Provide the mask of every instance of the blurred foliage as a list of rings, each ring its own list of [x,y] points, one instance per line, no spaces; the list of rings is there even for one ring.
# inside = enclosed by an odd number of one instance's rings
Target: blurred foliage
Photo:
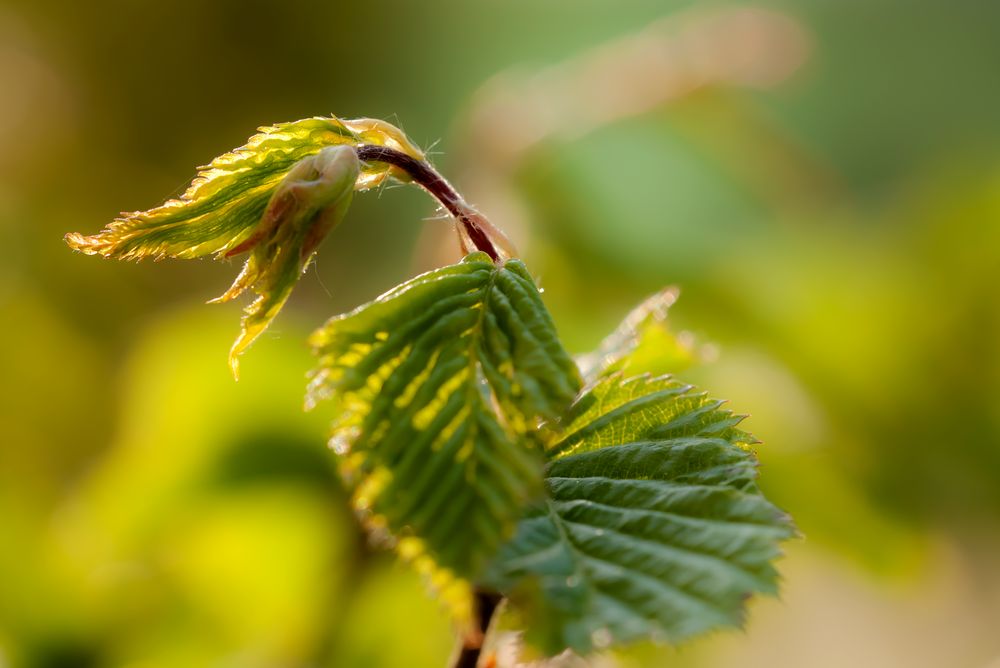
[[[806,539],[788,548],[783,601],[757,604],[748,634],[713,637],[678,650],[640,646],[619,656],[621,665],[985,666],[1000,655],[994,628],[1000,615],[1000,300],[994,295],[1000,272],[1000,41],[1000,7],[979,1],[909,3],[902,0],[760,3],[789,15],[809,38],[809,54],[790,79],[761,89],[709,85],[578,134],[541,138],[497,171],[471,178],[487,147],[463,129],[483,102],[482,83],[503,87],[641,29],[666,15],[693,22],[710,5],[690,2],[559,2],[303,3],[29,3],[13,0],[0,8],[0,189],[0,308],[6,320],[0,347],[0,665],[23,666],[441,666],[451,647],[449,622],[412,573],[391,566],[360,539],[324,447],[324,420],[301,412],[306,332],[331,314],[347,310],[439,261],[438,229],[422,194],[396,189],[356,203],[272,329],[254,346],[244,380],[234,385],[222,361],[234,317],[199,305],[224,289],[232,269],[205,262],[140,266],[92,261],[67,251],[60,238],[69,230],[96,230],[122,210],[143,209],[180,193],[197,165],[240,143],[258,124],[329,113],[387,118],[428,147],[440,137],[441,171],[515,237],[571,350],[590,350],[636,302],[670,283],[682,288],[670,325],[716,361],[686,370],[684,377],[752,411],[768,496],[793,512]]]

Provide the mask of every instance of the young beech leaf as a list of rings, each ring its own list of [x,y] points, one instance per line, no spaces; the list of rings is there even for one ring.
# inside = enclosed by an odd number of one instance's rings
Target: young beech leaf
[[[674,287],[668,287],[649,297],[631,311],[618,328],[603,340],[596,351],[578,357],[577,361],[586,382],[590,383],[601,377],[620,371],[628,375],[638,375],[644,373],[660,375],[682,371],[696,362],[698,356],[692,344],[681,340],[671,331],[667,318],[669,309],[677,299],[680,291]]]
[[[315,155],[304,158],[291,169],[275,190],[260,221],[249,238],[233,250],[234,254],[250,248],[250,254],[242,270],[228,291],[212,302],[224,302],[239,296],[245,289],[252,289],[259,297],[245,309],[241,324],[242,330],[230,352],[230,364],[234,374],[238,375],[238,356],[267,326],[284,304],[295,284],[314,256],[318,245],[331,229],[341,221],[350,204],[360,169],[360,163],[353,149],[345,146],[325,147]]]
[[[482,581],[507,594],[524,618],[529,639],[553,655],[568,647],[580,653],[642,638],[674,642],[713,628],[742,623],[745,600],[753,593],[775,593],[777,575],[770,562],[779,555],[778,543],[794,534],[789,518],[763,498],[756,484],[756,461],[749,447],[754,438],[736,427],[742,418],[720,408],[721,404],[668,377],[623,377],[620,373],[602,377],[576,400],[563,424],[561,439],[549,446],[545,475],[547,499],[532,506],[512,539],[501,550]]]
[[[422,274],[350,313],[330,319],[310,340],[321,360],[310,384],[310,402],[336,395],[340,414],[334,425],[332,445],[341,455],[344,472],[354,489],[354,502],[374,528],[386,529],[399,540],[399,549],[405,556],[425,558],[459,578],[474,580],[516,525],[528,503],[539,499],[542,491],[542,447],[551,443],[552,431],[541,426],[554,423],[564,413],[580,389],[578,369],[562,347],[534,283],[521,262],[513,259],[497,266],[485,253],[473,253],[457,264]]]
[[[219,157],[200,169],[190,187],[179,197],[150,210],[125,213],[96,235],[66,234],[68,245],[84,253],[127,260],[204,257],[226,258],[250,251],[251,255],[232,288],[216,301],[227,301],[249,287],[258,293],[258,300],[248,308],[243,320],[243,331],[234,345],[229,359],[235,374],[237,354],[248,346],[280,309],[303,267],[325,233],[342,218],[350,201],[350,190],[368,190],[388,177],[408,181],[406,173],[383,162],[353,163],[345,150],[331,152],[329,147],[351,147],[368,144],[390,147],[421,161],[425,157],[397,127],[374,119],[341,120],[335,117],[318,117],[261,128],[245,145]]]

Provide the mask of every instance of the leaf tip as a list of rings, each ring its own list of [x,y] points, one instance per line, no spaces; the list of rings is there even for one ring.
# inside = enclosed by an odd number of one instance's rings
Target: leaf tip
[[[99,254],[105,255],[108,245],[106,241],[101,238],[101,235],[91,236],[86,236],[76,232],[71,232],[64,235],[63,239],[71,249],[90,255]]]
[[[230,351],[228,361],[229,366],[235,382],[239,382],[239,355],[242,349],[240,346],[242,338],[242,335],[234,344]]]

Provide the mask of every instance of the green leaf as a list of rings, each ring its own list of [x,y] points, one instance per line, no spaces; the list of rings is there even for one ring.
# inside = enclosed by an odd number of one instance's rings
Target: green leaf
[[[651,296],[630,312],[619,327],[610,335],[604,339],[596,351],[579,357],[577,361],[585,380],[591,382],[619,371],[633,376],[645,373],[660,375],[677,373],[693,365],[699,356],[689,337],[677,337],[668,325],[668,311],[679,295],[678,288],[668,287]]]
[[[355,502],[375,528],[383,527],[400,540],[401,551],[411,556],[425,554],[438,566],[461,578],[475,578],[514,528],[528,503],[541,497],[542,485],[541,447],[551,442],[553,432],[540,426],[558,420],[580,389],[578,370],[562,347],[531,277],[518,259],[496,265],[483,253],[473,253],[459,263],[421,275],[348,314],[331,319],[310,340],[322,360],[310,383],[310,402],[336,395],[341,413],[334,427],[332,445],[341,453],[345,471],[355,488]]]
[[[552,654],[568,647],[580,652],[645,638],[675,642],[715,627],[740,625],[746,599],[753,593],[774,594],[777,575],[770,562],[779,555],[778,543],[794,534],[789,518],[763,498],[756,484],[756,460],[749,448],[754,439],[736,427],[740,420],[715,401],[668,377],[623,377],[619,374],[602,378],[573,404],[564,428],[565,436],[551,446],[545,474],[548,499],[532,507],[520,523],[515,537],[503,547],[483,581],[509,595],[524,619],[529,637]]]

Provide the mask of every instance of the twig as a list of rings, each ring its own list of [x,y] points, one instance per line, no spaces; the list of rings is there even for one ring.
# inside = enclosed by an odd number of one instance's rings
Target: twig
[[[505,250],[497,247],[484,227],[492,228],[489,222],[464,201],[458,193],[429,163],[417,159],[401,151],[378,145],[361,145],[356,148],[359,159],[365,162],[381,162],[392,165],[405,172],[412,180],[435,198],[460,224],[465,234],[477,250],[483,251],[496,262],[508,256]]]

